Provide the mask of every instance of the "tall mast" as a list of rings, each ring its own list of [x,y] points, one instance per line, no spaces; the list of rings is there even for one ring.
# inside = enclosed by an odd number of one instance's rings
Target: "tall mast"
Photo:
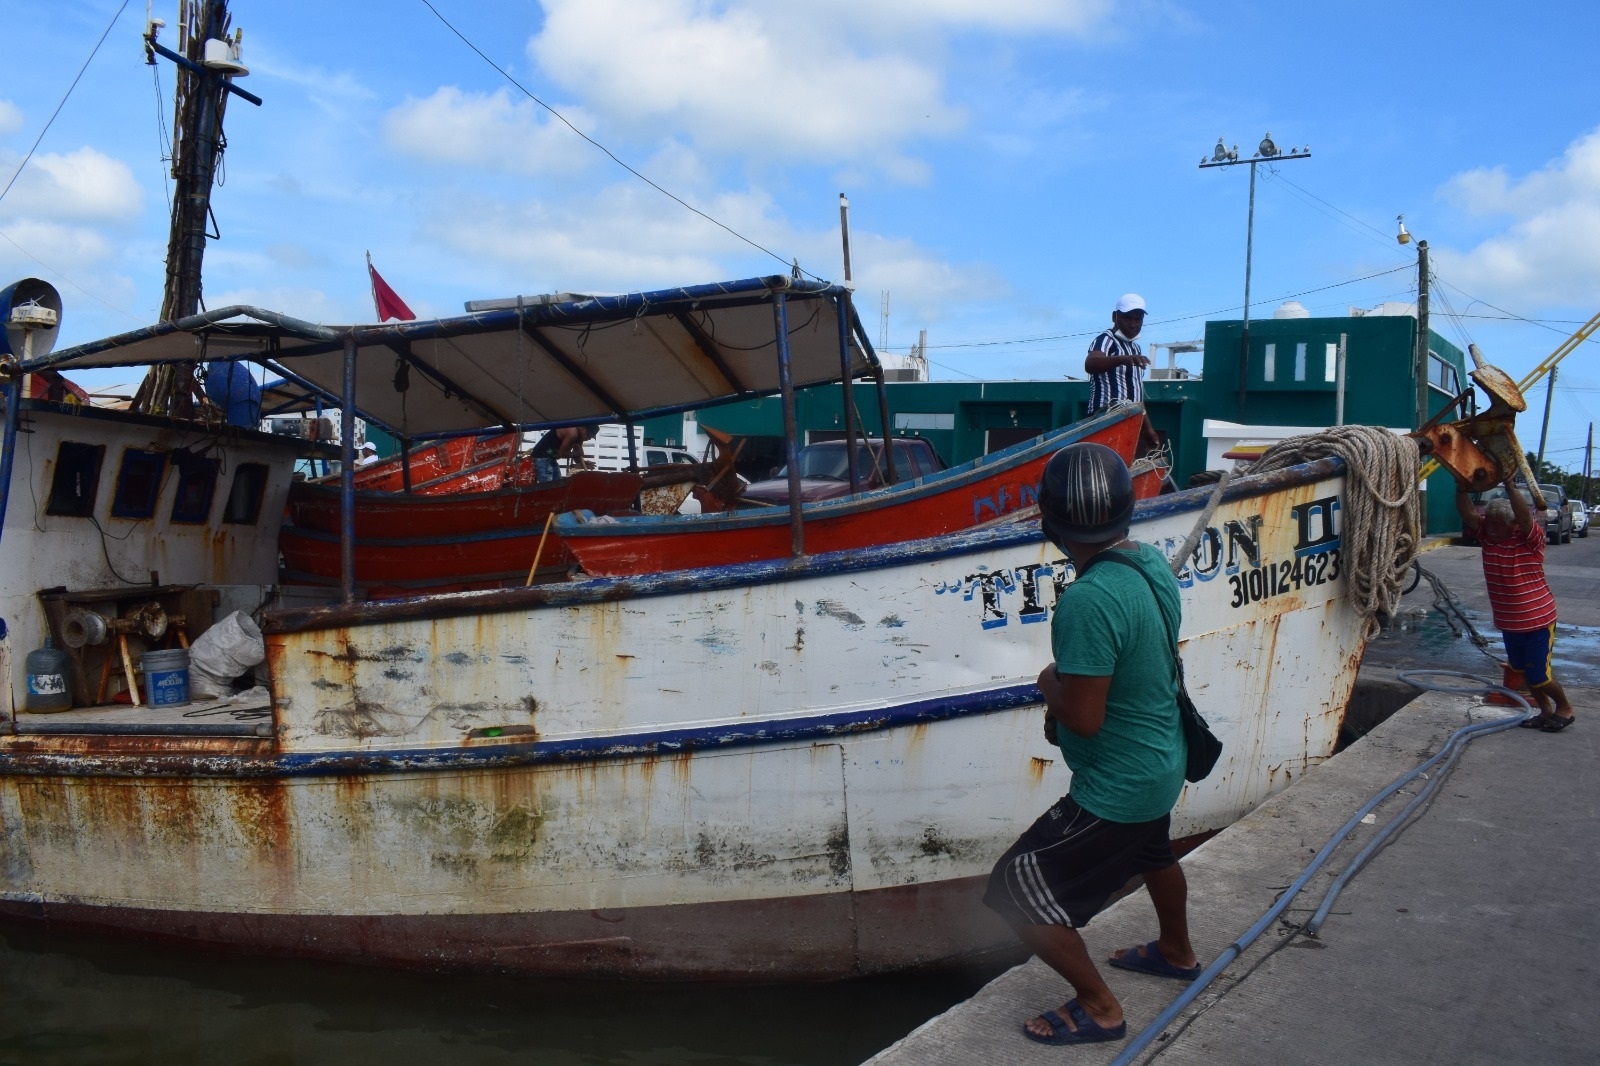
[[[222,127],[227,98],[230,92],[255,100],[231,85],[231,71],[207,62],[206,41],[229,41],[230,17],[227,0],[180,0],[175,55],[155,43],[155,23],[147,32],[147,52],[152,63],[157,51],[177,64],[172,172],[175,184],[161,320],[171,321],[197,313],[202,307],[202,267],[211,214],[210,197],[217,166],[226,145]],[[194,376],[194,363],[151,368],[134,401],[134,410],[180,417],[192,416],[199,388]]]

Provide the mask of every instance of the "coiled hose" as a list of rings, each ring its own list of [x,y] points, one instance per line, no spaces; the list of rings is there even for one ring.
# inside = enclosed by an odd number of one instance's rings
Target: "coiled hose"
[[[1420,776],[1425,776],[1435,767],[1444,764],[1404,809],[1381,829],[1331,885],[1304,931],[1314,935],[1324,922],[1337,896],[1367,861],[1407,824],[1415,812],[1422,808],[1472,739],[1518,726],[1538,713],[1521,694],[1485,678],[1453,671],[1429,670],[1398,673],[1398,678],[1420,689],[1466,696],[1499,692],[1525,707],[1525,713],[1470,725],[1457,730],[1436,754],[1376,792],[1331,837],[1273,905],[1247,931],[1225,949],[1180,996],[1130,1042],[1113,1062],[1113,1066],[1127,1066],[1155,1040],[1189,1005],[1283,913],[1355,827],[1384,800]],[[1476,682],[1468,687],[1442,684],[1427,680],[1439,676]]]

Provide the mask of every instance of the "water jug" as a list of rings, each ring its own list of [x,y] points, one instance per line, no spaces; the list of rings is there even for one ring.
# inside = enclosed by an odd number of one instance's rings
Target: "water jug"
[[[27,682],[25,710],[33,713],[64,711],[73,707],[68,684],[69,659],[65,652],[55,647],[53,639],[47,636],[43,647],[28,654],[25,659]]]

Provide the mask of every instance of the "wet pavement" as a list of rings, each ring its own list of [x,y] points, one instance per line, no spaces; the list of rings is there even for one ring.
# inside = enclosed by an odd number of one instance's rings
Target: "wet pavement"
[[[1546,573],[1557,602],[1559,620],[1553,656],[1554,675],[1564,684],[1600,685],[1600,535],[1546,547]],[[1434,592],[1426,580],[1402,599],[1402,609],[1396,623],[1369,644],[1363,666],[1397,670],[1437,667],[1498,678],[1498,666],[1467,637],[1454,634],[1444,616],[1433,608]],[[1494,628],[1482,574],[1480,552],[1475,546],[1444,545],[1422,553],[1419,562],[1442,582],[1466,609],[1469,618],[1488,641],[1490,654],[1503,659],[1499,630]]]
[[[1302,930],[1332,878],[1409,803],[1421,779],[1376,808],[1371,825],[1359,824],[1286,911],[1132,1061],[1143,1063],[1318,1064],[1404,1064],[1594,1063],[1600,1046],[1599,982],[1590,947],[1600,939],[1600,803],[1589,786],[1600,751],[1600,687],[1569,686],[1581,723],[1559,734],[1512,728],[1473,740],[1423,811],[1354,878],[1315,937]],[[1270,908],[1316,852],[1368,797],[1437,750],[1457,728],[1509,713],[1464,696],[1429,693],[1185,858],[1192,937],[1203,961],[1210,962]],[[871,1060],[872,1066],[960,1066],[996,1063],[1111,1063],[1185,988],[1179,982],[1101,967],[1123,1006],[1130,1040],[1068,1048],[1045,1047],[1023,1039],[1021,1022],[1067,998],[1065,982],[1032,959]],[[1083,933],[1094,958],[1151,939],[1156,925],[1147,897],[1140,891],[1105,910]]]

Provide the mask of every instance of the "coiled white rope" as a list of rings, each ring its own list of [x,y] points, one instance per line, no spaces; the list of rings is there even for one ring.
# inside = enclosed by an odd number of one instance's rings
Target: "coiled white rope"
[[[1374,638],[1381,629],[1378,614],[1393,615],[1398,607],[1411,563],[1417,554],[1421,535],[1421,495],[1418,487],[1421,459],[1417,439],[1377,427],[1348,425],[1285,439],[1268,450],[1249,469],[1254,475],[1335,456],[1346,465],[1346,490],[1341,513],[1341,549],[1349,603],[1367,622],[1366,639]]]

